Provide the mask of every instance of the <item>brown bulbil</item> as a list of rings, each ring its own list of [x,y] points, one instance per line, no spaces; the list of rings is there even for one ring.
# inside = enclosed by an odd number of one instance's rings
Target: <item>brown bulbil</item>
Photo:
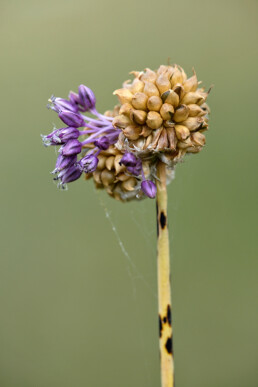
[[[148,96],[145,94],[141,92],[138,92],[133,96],[132,101],[132,105],[135,109],[146,110],[147,108],[147,104]]]
[[[163,101],[163,103],[168,103],[174,106],[175,107],[177,107],[179,103],[179,97],[177,93],[173,90],[170,89],[162,94],[161,97]]]
[[[152,96],[148,99],[147,104],[147,108],[152,111],[156,111],[159,112],[162,105],[162,99],[158,96]]]
[[[124,135],[130,140],[134,140],[138,139],[142,129],[141,126],[132,125],[128,125],[123,131]]]
[[[176,137],[177,135],[178,140],[182,140],[183,141],[187,139],[190,135],[190,132],[188,128],[182,125],[175,125]]]
[[[189,107],[186,105],[180,105],[176,110],[173,116],[173,120],[176,122],[181,122],[187,119],[187,118],[189,114]]]
[[[159,96],[160,94],[158,88],[151,82],[145,82],[144,92],[148,97],[155,96]]]
[[[145,123],[146,121],[147,115],[146,111],[140,110],[132,110],[130,114],[130,117],[132,121],[136,123],[141,125]]]
[[[172,105],[168,103],[164,103],[161,107],[160,112],[161,117],[165,120],[169,120],[172,119],[174,111],[174,109],[173,105]]]
[[[204,122],[204,119],[201,117],[188,117],[184,122],[183,120],[182,125],[186,126],[190,131],[193,131],[201,128]]]
[[[168,77],[163,74],[162,74],[157,78],[156,82],[156,86],[158,87],[160,94],[162,94],[170,89],[171,89],[171,84],[168,78]]]
[[[123,114],[120,114],[115,117],[112,123],[115,128],[126,128],[129,124],[130,126],[131,122],[130,118]]]
[[[152,111],[150,111],[147,116],[147,118],[146,122],[148,126],[152,129],[157,129],[161,126],[163,121],[159,113]]]

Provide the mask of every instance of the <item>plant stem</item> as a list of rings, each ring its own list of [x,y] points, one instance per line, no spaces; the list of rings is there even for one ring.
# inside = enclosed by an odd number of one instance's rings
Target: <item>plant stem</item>
[[[167,199],[166,176],[166,165],[160,161],[157,168],[157,179],[156,183],[157,187],[157,230],[158,234],[157,247],[158,288],[158,297],[159,319],[160,338],[159,342],[160,346],[161,376],[161,387],[174,387],[174,367],[172,329],[171,289],[170,261],[169,248],[169,238],[167,216]]]

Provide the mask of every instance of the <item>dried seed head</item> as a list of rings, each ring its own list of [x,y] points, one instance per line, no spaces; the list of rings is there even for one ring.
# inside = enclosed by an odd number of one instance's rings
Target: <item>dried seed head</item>
[[[191,77],[187,78],[186,74],[180,66],[162,66],[156,71],[146,69],[141,72],[133,71],[134,80],[124,82],[123,87],[113,93],[118,96],[121,105],[104,114],[114,118],[112,123],[116,134],[116,140],[105,150],[99,150],[97,169],[91,173],[86,174],[86,178],[92,177],[97,188],[104,188],[109,195],[119,200],[126,201],[134,199],[141,199],[147,196],[154,197],[156,193],[155,189],[156,169],[157,164],[160,160],[167,164],[168,181],[172,179],[174,166],[188,153],[198,153],[205,144],[205,137],[203,132],[208,129],[208,120],[209,108],[205,102],[208,94],[204,89],[198,87],[199,83],[195,72]]]

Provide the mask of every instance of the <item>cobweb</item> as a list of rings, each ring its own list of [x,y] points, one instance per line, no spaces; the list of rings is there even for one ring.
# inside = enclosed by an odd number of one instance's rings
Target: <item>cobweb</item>
[[[132,283],[133,294],[136,298],[137,294],[136,280],[142,282],[148,291],[151,296],[157,299],[157,291],[153,289],[153,287],[147,279],[145,274],[139,269],[137,265],[132,258],[125,246],[121,238],[120,234],[113,218],[111,210],[109,210],[107,205],[99,194],[99,200],[100,204],[104,211],[106,219],[107,219],[111,227],[114,234],[116,240],[122,252],[126,262],[126,269],[130,278]],[[141,224],[140,220],[145,218],[146,208],[141,201],[141,209],[138,214],[137,218],[134,210],[129,211],[131,221],[133,225],[137,227],[143,239],[145,247],[149,248],[149,244],[150,238],[156,237],[155,233],[157,229],[153,230],[148,230],[147,224]],[[154,252],[151,256],[156,270],[156,258]],[[153,212],[153,216],[155,216],[155,212]]]

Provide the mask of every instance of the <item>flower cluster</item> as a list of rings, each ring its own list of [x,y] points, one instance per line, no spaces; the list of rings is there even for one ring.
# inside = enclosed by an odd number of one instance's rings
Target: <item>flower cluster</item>
[[[113,117],[100,114],[96,109],[96,99],[93,91],[84,85],[80,85],[78,89],[78,93],[70,92],[68,99],[58,98],[52,96],[47,107],[58,113],[59,118],[68,126],[53,130],[49,135],[42,135],[43,144],[46,146],[60,146],[55,167],[52,172],[59,188],[67,189],[67,184],[80,178],[83,172],[88,176],[97,170],[99,160],[108,149],[114,149],[114,145],[117,141],[121,130],[114,128],[112,123]],[[146,181],[141,160],[129,153],[121,154],[119,164],[122,169],[125,169],[127,174],[123,178],[123,182],[141,174],[141,192],[152,198],[154,190],[148,187],[155,183]],[[117,189],[123,197],[123,190],[128,191],[132,191],[132,186],[128,182],[121,187],[117,184]],[[103,181],[107,182],[106,172],[102,173]],[[94,118],[87,116],[86,111],[95,116]],[[93,176],[98,176],[96,172]],[[134,188],[137,185],[133,184]],[[100,169],[102,164],[100,163]]]
[[[158,162],[164,162],[167,166],[167,179],[168,183],[173,177],[174,167],[183,157],[187,153],[197,153],[201,150],[205,143],[204,131],[208,130],[208,118],[209,108],[205,102],[208,94],[203,88],[198,88],[199,83],[195,73],[188,80],[183,68],[176,66],[160,66],[156,72],[148,69],[142,72],[133,72],[134,80],[125,82],[122,88],[115,91],[120,103],[113,110],[100,114],[96,108],[96,99],[92,90],[83,85],[79,86],[78,93],[70,92],[67,99],[51,97],[48,107],[56,112],[66,126],[59,129],[55,128],[50,134],[42,137],[45,146],[59,146],[57,161],[53,173],[59,188],[66,189],[67,183],[77,180],[84,172],[86,179],[93,178],[97,188],[105,189],[110,196],[123,201],[148,197],[152,198],[156,197],[156,171]]]

